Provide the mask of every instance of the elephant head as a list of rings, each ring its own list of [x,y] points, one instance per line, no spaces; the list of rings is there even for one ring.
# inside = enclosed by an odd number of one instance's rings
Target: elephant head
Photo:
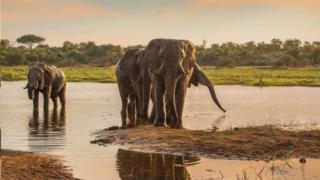
[[[47,86],[49,85],[53,78],[53,73],[51,69],[45,65],[39,65],[30,69],[28,73],[28,82],[25,88],[26,89],[28,89],[28,96],[31,101],[34,97],[34,91],[37,90],[42,90]]]

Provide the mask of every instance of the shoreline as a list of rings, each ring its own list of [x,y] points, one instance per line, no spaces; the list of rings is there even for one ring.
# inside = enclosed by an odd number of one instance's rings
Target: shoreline
[[[96,137],[91,143],[105,146],[112,145],[122,145],[131,150],[150,152],[186,154],[194,154],[203,157],[217,159],[244,160],[262,160],[267,161],[271,158],[279,159],[308,157],[309,158],[320,158],[320,130],[300,131],[292,131],[284,130],[271,126],[266,126],[239,128],[223,131],[213,131],[180,129],[160,128],[156,128],[149,125],[128,129],[120,129],[113,127],[99,131],[95,133]]]
[[[219,86],[238,86],[249,87],[266,88],[271,87],[269,88],[276,87],[299,87],[316,88],[320,88],[320,85],[315,86],[301,85],[277,85],[259,86],[253,85],[235,84],[215,84],[214,87]],[[90,83],[107,84],[117,84],[117,82],[115,81],[66,81],[69,83]],[[10,80],[0,81],[3,82],[20,82],[24,82],[28,80],[26,79],[22,79],[18,80]],[[201,86],[205,87],[206,86],[200,85]],[[193,87],[195,87],[194,85]]]
[[[202,66],[203,70],[210,80],[215,85],[233,85],[254,86],[258,87],[277,86],[293,86],[316,87],[320,87],[320,67],[313,66],[300,68],[294,68],[276,69],[265,66],[240,66],[232,68],[217,68],[213,66]],[[65,74],[68,82],[86,82],[109,83],[116,83],[115,70],[115,66],[101,67],[62,67],[61,69]],[[28,66],[16,66],[10,67],[4,66],[0,66],[0,79],[7,81],[25,80],[27,78]]]
[[[63,164],[63,161],[56,157],[55,156],[43,153],[27,152],[2,149],[0,150],[1,164],[1,178],[6,179],[52,179],[52,180],[56,179],[67,180],[71,179],[75,179],[72,174],[72,170],[68,167]]]

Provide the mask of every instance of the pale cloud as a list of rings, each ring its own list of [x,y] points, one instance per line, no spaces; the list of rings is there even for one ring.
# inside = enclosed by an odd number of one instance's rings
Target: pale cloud
[[[222,7],[220,6],[229,7],[239,6],[256,5],[266,5],[277,6],[286,7],[293,8],[291,7],[298,8],[302,8],[315,9],[320,7],[320,1],[318,0],[190,0],[192,5],[195,6],[215,6]]]
[[[103,17],[116,16],[122,13],[113,10],[109,10],[105,8],[95,5],[83,2],[69,2],[51,3],[47,1],[43,0],[11,0],[9,1],[3,2],[2,15],[2,21],[6,22],[29,21],[43,20],[62,19],[93,17]]]

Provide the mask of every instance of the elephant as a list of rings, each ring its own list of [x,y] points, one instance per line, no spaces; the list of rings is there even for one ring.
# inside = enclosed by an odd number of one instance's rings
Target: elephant
[[[121,98],[122,107],[121,112],[122,123],[121,128],[129,128],[136,127],[140,123],[141,115],[141,105],[139,99],[141,99],[142,93],[141,87],[141,83],[139,79],[140,69],[137,63],[137,59],[143,54],[144,50],[139,48],[133,48],[126,51],[122,58],[118,62],[116,66],[116,70],[115,72],[118,86]],[[127,115],[129,120],[129,123],[127,123]]]
[[[165,179],[188,180],[192,179],[187,167],[187,163],[194,163],[199,162],[200,158],[196,156],[164,154],[156,153],[149,153],[134,151],[123,149],[119,149],[116,156],[117,158],[116,164],[118,168],[118,172],[121,179],[130,179],[134,180],[143,179]]]
[[[57,103],[57,98],[59,98],[61,105],[61,110],[64,111],[66,102],[66,79],[64,73],[55,66],[43,64],[39,64],[31,68],[28,73],[28,82],[25,88],[28,90],[28,96],[30,100],[33,100],[33,110],[38,113],[39,96],[39,92],[43,93],[44,101],[44,112],[46,116],[49,111],[49,98],[53,99],[52,100],[54,105],[54,109],[57,109],[58,104]]]
[[[212,84],[202,71],[195,59],[195,49],[192,43],[187,40],[165,39],[154,39],[149,42],[145,49],[143,56],[138,60],[143,87],[142,105],[143,109],[147,109],[150,97],[152,96],[154,107],[151,116],[155,115],[154,126],[158,127],[165,126],[167,121],[171,128],[183,128],[182,121],[182,115],[187,88],[192,84],[197,85],[200,83],[206,85],[209,89],[212,98],[218,107],[224,112],[226,111],[221,105],[217,98]]]

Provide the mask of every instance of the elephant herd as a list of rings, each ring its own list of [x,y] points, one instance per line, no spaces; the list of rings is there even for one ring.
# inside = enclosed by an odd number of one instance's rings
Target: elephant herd
[[[219,102],[216,96],[213,85],[200,68],[196,62],[195,53],[195,48],[191,42],[187,40],[163,39],[155,39],[150,41],[144,49],[129,49],[118,62],[116,68],[116,76],[122,104],[121,112],[122,124],[121,128],[129,128],[136,127],[141,124],[153,123],[156,127],[169,125],[172,128],[182,128],[182,117],[187,88],[192,84],[196,86],[200,83],[208,87],[213,100],[220,109],[224,112],[226,111]],[[38,110],[39,92],[43,93],[44,101],[44,115],[48,114],[49,100],[51,98],[56,109],[58,105],[57,101],[59,97],[61,105],[61,109],[64,110],[66,101],[66,79],[64,73],[54,66],[41,64],[34,67],[29,70],[28,77],[28,82],[25,88],[28,90],[28,96],[33,102],[33,108],[36,113]],[[153,107],[149,116],[149,103],[151,99]]]
[[[196,62],[195,53],[195,48],[191,42],[187,40],[163,39],[155,39],[150,41],[144,49],[131,49],[127,51],[117,64],[116,71],[116,76],[121,98],[122,106],[121,112],[122,120],[122,128],[136,127],[140,124],[153,123],[156,127],[169,125],[172,128],[182,128],[182,117],[187,88],[192,84],[196,86],[200,83],[208,87],[213,100],[220,109],[224,112],[226,111],[219,102],[215,93],[213,85],[200,68]],[[149,117],[148,113],[150,98],[152,102],[152,110]]]

